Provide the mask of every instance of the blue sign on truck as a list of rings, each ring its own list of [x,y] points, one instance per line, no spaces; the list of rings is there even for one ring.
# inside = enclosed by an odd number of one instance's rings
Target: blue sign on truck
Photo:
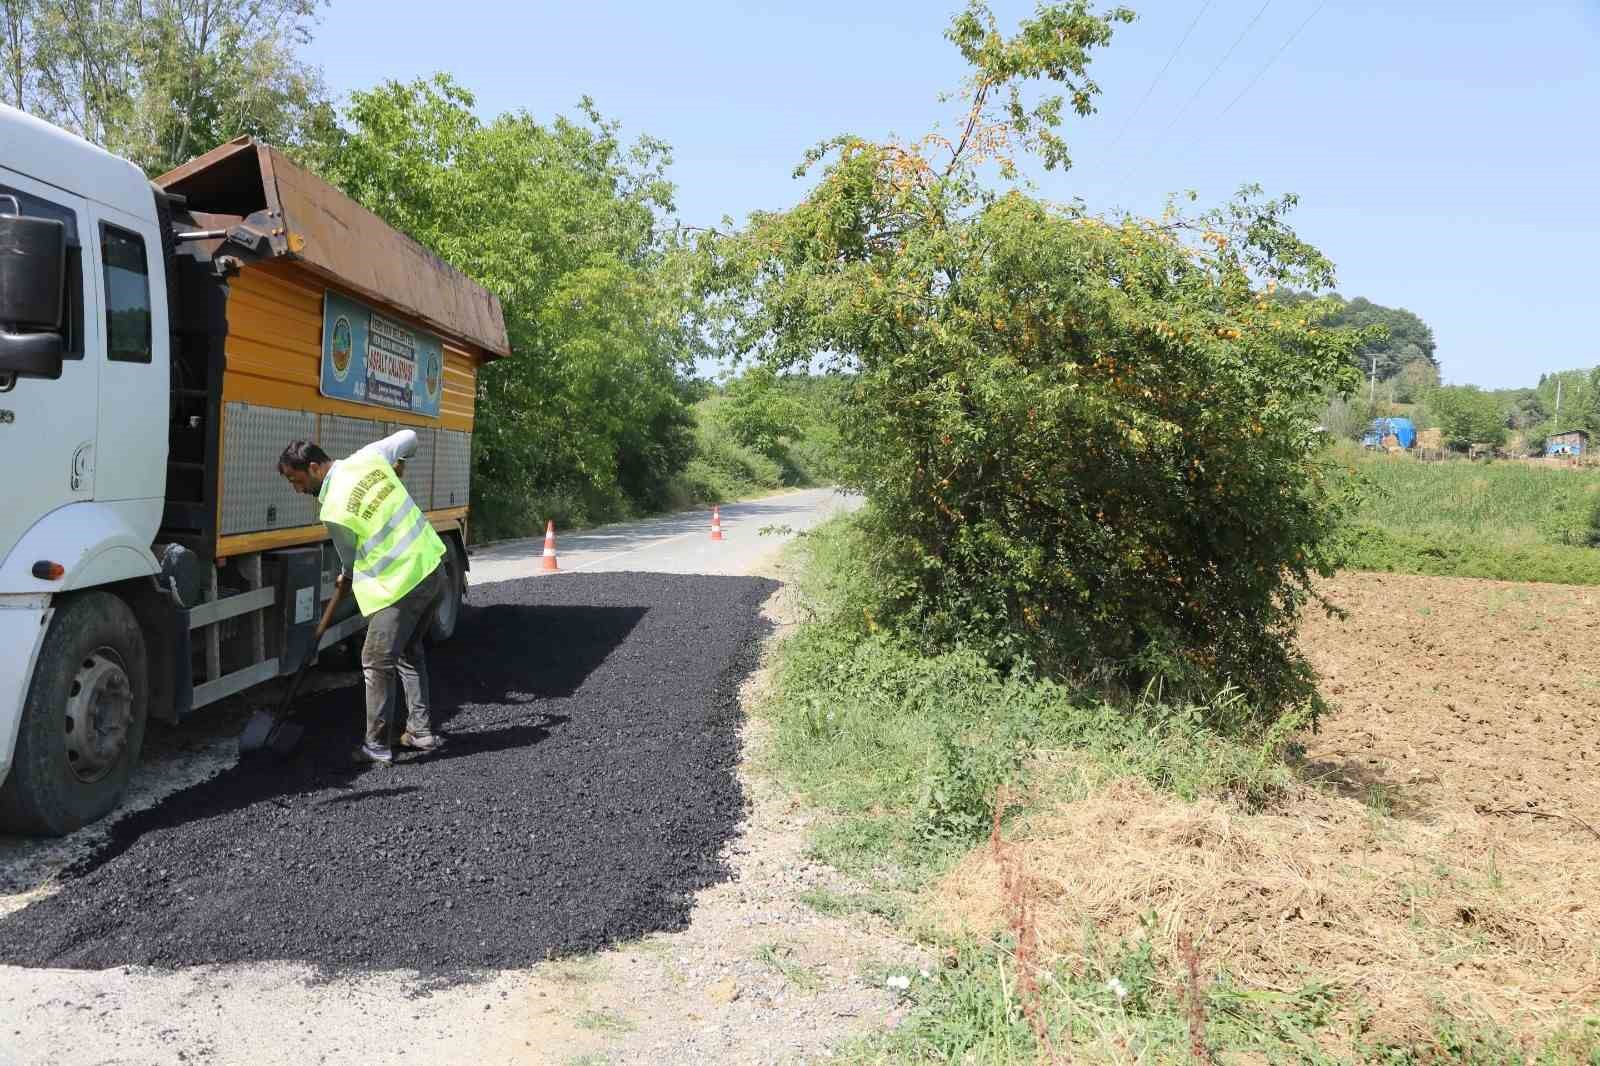
[[[401,323],[343,295],[329,291],[325,293],[321,393],[326,396],[438,417],[442,392],[443,348],[439,338]]]

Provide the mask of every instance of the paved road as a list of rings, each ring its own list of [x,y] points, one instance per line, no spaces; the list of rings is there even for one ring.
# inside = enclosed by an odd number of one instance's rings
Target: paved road
[[[685,574],[734,575],[750,573],[762,559],[802,530],[806,530],[835,515],[858,508],[863,498],[844,495],[832,489],[807,489],[721,507],[724,541],[710,540],[711,511],[707,508],[573,533],[557,531],[558,573],[636,571]],[[493,543],[470,551],[471,585],[542,575],[543,537]]]

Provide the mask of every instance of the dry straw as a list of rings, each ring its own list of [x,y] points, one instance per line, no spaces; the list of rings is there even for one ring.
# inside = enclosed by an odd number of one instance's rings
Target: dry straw
[[[1546,1034],[1600,997],[1600,857],[1595,839],[1576,826],[1550,821],[1535,826],[1463,810],[1420,821],[1384,816],[1355,801],[1307,787],[1274,812],[1252,815],[1213,801],[1185,803],[1132,780],[1117,780],[1024,820],[1003,851],[987,846],[975,851],[941,882],[924,917],[946,933],[995,934],[1015,922],[1015,900],[1025,895],[1042,953],[1084,969],[1085,929],[1113,938],[1137,934],[1142,914],[1157,913],[1166,958],[1178,959],[1180,937],[1190,935],[1206,967],[1224,966],[1247,987],[1288,992],[1312,980],[1331,981],[1368,1009],[1372,1036],[1406,1041],[1425,1038],[1433,1014],[1440,1009],[1460,1019],[1492,1020],[1527,1038]],[[1168,978],[1179,995],[1188,976],[1175,970]],[[1026,886],[1014,884],[1017,870],[1025,871]]]

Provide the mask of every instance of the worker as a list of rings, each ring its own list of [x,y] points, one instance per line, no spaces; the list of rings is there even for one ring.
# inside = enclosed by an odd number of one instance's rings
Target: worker
[[[297,439],[283,450],[277,470],[300,493],[318,497],[321,520],[326,524],[341,561],[335,597],[351,589],[368,624],[362,655],[366,708],[366,738],[355,754],[357,761],[384,766],[393,761],[388,728],[398,720],[396,673],[402,683],[408,710],[401,746],[424,752],[437,751],[444,739],[432,730],[424,640],[448,586],[441,565],[447,549],[399,478],[406,459],[416,451],[417,435],[405,429],[335,462],[315,443]]]

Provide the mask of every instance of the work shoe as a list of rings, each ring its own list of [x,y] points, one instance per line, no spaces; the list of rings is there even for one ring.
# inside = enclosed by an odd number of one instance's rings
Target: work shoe
[[[401,741],[401,746],[426,753],[438,750],[444,746],[444,738],[434,733],[416,734],[408,731],[402,734]]]
[[[352,754],[354,761],[360,764],[368,764],[380,766],[388,766],[393,764],[393,755],[388,747],[369,743],[362,743]]]

